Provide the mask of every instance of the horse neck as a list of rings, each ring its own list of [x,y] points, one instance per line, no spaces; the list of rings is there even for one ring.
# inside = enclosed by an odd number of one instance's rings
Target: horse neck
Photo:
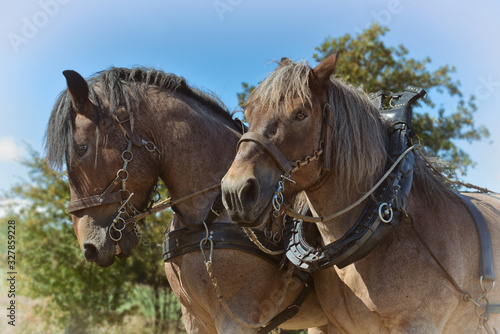
[[[141,118],[139,126],[145,128],[155,143],[159,147],[162,158],[160,176],[164,182],[173,201],[213,185],[218,184],[229,167],[234,157],[236,145],[240,135],[231,127],[231,123],[202,101],[179,94],[170,94],[159,95],[150,102],[154,107],[148,109],[147,116]],[[177,208],[188,221],[197,222],[205,216],[219,189],[211,191],[178,204]]]
[[[364,186],[362,191],[357,192],[353,189],[349,191],[350,195],[345,196],[344,194],[335,192],[335,189],[342,189],[340,183],[343,182],[332,175],[321,187],[312,191],[305,191],[307,197],[307,201],[314,216],[321,216],[325,217],[341,211],[348,207],[357,200],[371,188],[368,185]],[[367,199],[346,213],[336,218],[317,224],[317,225],[325,244],[333,242],[341,237],[354,223],[361,214]]]
[[[346,110],[344,114],[340,113],[337,117],[351,117],[350,123],[347,123],[347,131],[334,131],[333,142],[344,143],[349,142],[346,147],[335,144],[332,152],[333,162],[333,168],[326,180],[320,187],[306,192],[309,204],[315,216],[328,216],[345,209],[365,195],[382,176],[387,157],[386,145],[387,141],[386,127],[380,118],[376,117],[374,111],[357,110]],[[344,234],[353,224],[360,215],[367,200],[361,203],[346,213],[338,217],[320,224],[319,228],[325,241],[332,242]],[[357,117],[352,114],[358,112]],[[369,116],[370,111],[374,116]],[[350,129],[349,126],[358,128]]]

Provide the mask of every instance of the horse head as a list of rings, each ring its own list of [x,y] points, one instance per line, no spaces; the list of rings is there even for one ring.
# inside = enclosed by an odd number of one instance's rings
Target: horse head
[[[277,69],[259,85],[249,98],[245,112],[250,126],[249,132],[243,136],[239,143],[238,153],[231,167],[222,181],[223,201],[232,219],[241,225],[255,227],[265,222],[273,208],[273,197],[281,196],[279,183],[288,182],[293,179],[290,185],[292,194],[309,188],[321,180],[324,174],[324,165],[328,155],[324,153],[329,149],[325,147],[327,130],[323,121],[328,111],[325,89],[335,68],[337,57],[336,52],[312,70],[308,65],[294,63],[286,58],[282,59]],[[274,200],[275,206],[280,204],[279,198]]]
[[[130,256],[132,249],[138,245],[139,239],[138,226],[134,224],[126,224],[125,220],[147,207],[149,196],[157,181],[159,166],[158,156],[153,143],[140,138],[138,124],[133,124],[134,107],[130,97],[125,98],[124,93],[111,92],[109,82],[95,80],[88,83],[79,73],[72,71],[64,71],[68,89],[61,94],[52,112],[47,131],[48,161],[60,168],[65,157],[71,196],[71,201],[68,205],[68,209],[72,214],[72,219],[75,232],[86,260],[103,267],[112,265],[116,256],[123,258]]]

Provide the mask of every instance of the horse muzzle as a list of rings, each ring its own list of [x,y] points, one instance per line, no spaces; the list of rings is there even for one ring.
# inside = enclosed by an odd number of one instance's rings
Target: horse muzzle
[[[110,239],[108,231],[109,226],[102,226],[94,221],[94,219],[88,216],[84,216],[79,219],[77,226],[80,244],[85,260],[89,262],[93,262],[102,267],[109,267],[115,262],[115,256],[121,258],[125,258],[131,255],[132,250],[138,243],[138,239],[131,229],[131,227],[123,230],[123,238],[118,243]]]
[[[234,178],[228,173],[223,179],[221,184],[222,192],[222,201],[232,220],[241,226],[254,228],[260,226],[266,222],[271,212],[272,208],[271,198],[272,192],[267,194],[263,191],[257,179],[253,177],[247,178],[242,177]]]

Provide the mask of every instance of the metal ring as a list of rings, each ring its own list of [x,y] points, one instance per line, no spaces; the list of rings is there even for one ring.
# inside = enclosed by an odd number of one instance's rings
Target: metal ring
[[[489,303],[489,302],[488,298],[484,295],[482,295],[477,298],[474,304],[479,305],[480,305],[479,302],[481,300],[485,300],[486,303],[484,307],[487,310]],[[483,307],[481,306],[476,306],[475,309],[475,315],[480,319],[482,319],[482,316],[486,314],[487,315],[489,314],[486,312],[480,314],[480,307]]]
[[[122,202],[125,201],[127,201],[129,197],[130,197],[132,193],[131,194],[130,190],[126,189],[121,189],[118,191],[126,194],[125,196],[125,200],[122,193],[122,200],[123,198]],[[121,205],[123,205],[122,203]]]
[[[109,234],[109,236],[113,241],[118,242],[120,239],[121,241],[122,236],[122,232],[115,229],[113,229],[109,228],[108,236]],[[119,234],[119,237],[115,238],[114,236],[113,238],[112,232],[114,231]]]
[[[380,204],[378,212],[379,217],[383,223],[389,223],[392,221],[393,217],[393,210],[391,206],[390,207],[386,202]],[[389,218],[387,219],[386,220],[385,215],[389,215]],[[385,207],[389,208],[385,210],[381,210]],[[390,211],[387,213],[388,209]]]
[[[277,196],[276,194],[273,198],[272,204],[275,211],[278,212],[281,210],[281,203],[278,202]]]
[[[153,152],[157,149],[156,145],[152,142],[151,141],[147,141],[143,140],[142,142],[147,151]]]
[[[125,220],[121,217],[119,216],[114,219],[112,224],[112,228],[120,232],[125,229],[126,225]],[[118,223],[122,223],[123,226],[119,228],[117,226]]]
[[[282,239],[282,235],[279,231],[277,232],[273,235],[272,240],[273,241],[277,243],[279,243]]]
[[[132,161],[134,156],[131,150],[124,150],[126,151],[122,152],[122,158],[125,162],[129,162]],[[128,154],[126,153],[130,154],[130,158],[128,160],[125,156],[125,154]]]
[[[116,176],[122,180],[120,181],[124,181],[128,180],[129,174],[127,170],[122,168],[117,171]],[[125,177],[120,176],[120,173],[123,173],[121,172],[125,173]]]
[[[282,223],[282,235],[283,233],[283,232],[287,223],[287,219],[285,219],[289,216],[286,214],[287,213],[283,214]]]
[[[266,226],[264,230],[264,236],[269,239],[272,237],[272,230],[270,229]],[[269,236],[268,234],[269,232]]]
[[[207,259],[205,255],[203,246],[207,241],[211,244],[210,245],[209,262],[212,262],[212,258],[214,243],[212,239],[208,238],[205,238],[201,240],[199,245],[200,245],[201,252],[204,259],[204,262],[207,263]]]
[[[123,214],[126,213],[127,209],[125,206],[126,205],[121,204],[117,209],[117,213],[119,214]]]
[[[491,291],[492,291],[495,285],[495,281],[490,281],[492,284],[489,290],[486,290],[484,287],[483,282],[483,278],[485,277],[481,276],[480,279],[480,287],[482,291],[485,295],[489,293]]]

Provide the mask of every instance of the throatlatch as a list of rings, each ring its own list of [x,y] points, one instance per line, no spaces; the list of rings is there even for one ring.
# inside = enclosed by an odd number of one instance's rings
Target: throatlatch
[[[392,228],[400,223],[401,215],[406,209],[413,179],[414,153],[408,150],[411,146],[409,138],[411,125],[412,111],[412,104],[427,94],[424,89],[409,86],[404,92],[393,94],[387,94],[383,91],[369,95],[373,103],[379,110],[388,123],[388,132],[389,133],[387,171],[402,154],[406,154],[380,187],[373,194],[365,206],[361,215],[354,224],[339,240],[320,248],[313,247],[306,241],[303,230],[303,221],[294,218],[292,227],[288,229],[287,244],[287,257],[295,265],[301,269],[309,272],[319,269],[323,269],[336,265],[340,268],[344,267],[366,256],[381,240],[385,238]],[[390,110],[383,110],[386,96],[396,103]]]

